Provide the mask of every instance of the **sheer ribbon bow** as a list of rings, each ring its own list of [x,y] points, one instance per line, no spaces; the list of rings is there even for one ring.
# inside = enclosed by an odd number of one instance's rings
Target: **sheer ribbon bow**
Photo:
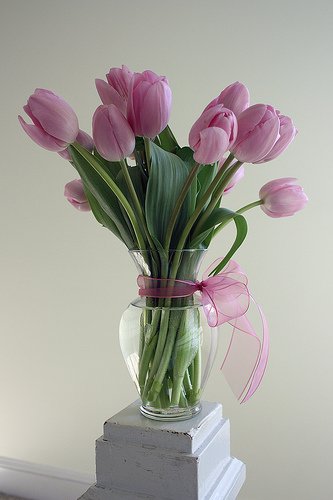
[[[237,399],[242,403],[248,401],[260,385],[266,368],[269,350],[269,338],[267,322],[260,306],[255,302],[248,289],[247,284],[248,280],[238,264],[232,259],[221,272],[214,276],[209,275],[222,259],[218,259],[205,271],[202,281],[191,281],[187,280],[154,278],[142,275],[138,276],[139,296],[162,298],[173,298],[188,297],[199,291],[208,324],[214,328],[229,322],[232,328],[231,338],[221,368],[226,379]],[[259,313],[261,321],[261,333],[259,337],[246,315],[251,303],[255,305]]]

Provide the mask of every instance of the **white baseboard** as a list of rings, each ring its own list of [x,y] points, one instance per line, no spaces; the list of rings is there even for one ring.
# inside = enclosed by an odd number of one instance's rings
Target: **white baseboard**
[[[95,476],[45,465],[41,465],[14,459],[4,457],[0,457],[0,491],[4,493],[20,496],[32,500],[77,500],[95,481]]]

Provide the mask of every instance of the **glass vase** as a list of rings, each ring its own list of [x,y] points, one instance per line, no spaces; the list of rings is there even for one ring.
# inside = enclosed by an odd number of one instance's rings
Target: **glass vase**
[[[188,297],[167,298],[149,297],[139,297],[132,301],[121,318],[119,335],[121,349],[131,377],[135,384],[142,402],[140,410],[144,416],[157,420],[184,420],[192,417],[201,410],[200,401],[204,387],[210,373],[217,350],[217,330],[208,327],[199,298],[193,295]],[[162,278],[196,281],[199,267],[205,250],[183,250],[181,251],[170,251],[167,255],[149,251],[130,251],[140,275],[157,279],[158,287],[170,286],[170,281],[164,283]]]

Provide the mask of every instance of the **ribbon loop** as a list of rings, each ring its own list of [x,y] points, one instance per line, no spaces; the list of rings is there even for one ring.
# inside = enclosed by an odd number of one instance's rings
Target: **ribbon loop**
[[[247,278],[236,261],[231,260],[225,269],[215,276],[209,276],[222,259],[218,259],[205,271],[202,282],[173,279],[154,278],[140,275],[137,280],[140,296],[160,298],[178,298],[192,296],[196,291],[200,293],[204,312],[210,327],[214,328],[229,323],[232,327],[232,335],[221,369],[234,394],[241,403],[247,402],[258,388],[263,377],[267,364],[269,349],[269,342],[268,325],[261,308],[254,300],[247,287]],[[252,326],[246,315],[251,303],[255,304],[260,316],[262,327],[261,340]]]

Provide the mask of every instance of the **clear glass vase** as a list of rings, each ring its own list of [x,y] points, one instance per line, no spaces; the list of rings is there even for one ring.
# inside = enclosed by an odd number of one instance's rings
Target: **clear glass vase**
[[[149,418],[159,420],[184,420],[192,417],[201,410],[200,399],[214,361],[217,349],[217,330],[209,328],[199,299],[193,295],[189,297],[169,298],[158,298],[150,297],[138,298],[132,301],[121,318],[119,335],[121,348],[127,367],[139,393],[142,403],[140,409],[142,414]],[[162,278],[196,281],[199,266],[205,250],[170,251],[167,256],[149,251],[129,251],[137,266],[140,275],[159,278],[158,283],[163,286]]]

